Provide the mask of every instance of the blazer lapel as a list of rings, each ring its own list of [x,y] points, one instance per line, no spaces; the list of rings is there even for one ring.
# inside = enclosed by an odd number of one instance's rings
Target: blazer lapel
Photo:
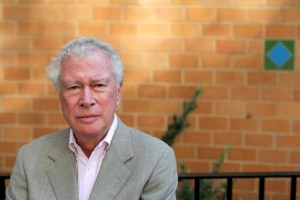
[[[68,147],[69,129],[66,130],[59,134],[61,136],[53,146],[51,150],[48,155],[50,157],[48,158],[53,160],[53,164],[46,172],[53,189],[58,200],[59,199],[78,199],[78,186],[77,182],[76,163],[76,159],[74,153],[70,151]]]
[[[98,175],[91,194],[90,200],[109,199],[114,199],[123,186],[127,181],[131,174],[131,171],[126,167],[125,162],[133,157],[133,152],[131,144],[130,133],[128,128],[118,119],[118,126],[114,136],[111,144],[107,151],[103,161]]]

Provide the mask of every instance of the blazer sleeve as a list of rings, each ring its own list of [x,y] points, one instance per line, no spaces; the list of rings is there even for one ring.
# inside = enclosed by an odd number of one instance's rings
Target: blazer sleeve
[[[176,198],[176,189],[178,184],[178,180],[177,167],[175,156],[173,149],[168,146],[163,153],[152,174],[149,180],[145,186],[141,195],[141,199],[146,200],[154,200],[152,199],[161,200],[175,200]]]
[[[28,199],[28,193],[26,177],[23,165],[23,153],[22,149],[21,149],[18,154],[14,165],[12,173],[10,179],[10,183],[6,191],[6,200],[24,200]]]

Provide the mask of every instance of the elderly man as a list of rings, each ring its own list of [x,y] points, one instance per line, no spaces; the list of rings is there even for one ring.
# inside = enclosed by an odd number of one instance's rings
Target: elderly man
[[[123,67],[118,55],[110,45],[93,38],[80,38],[67,44],[60,52],[59,56],[54,58],[47,71],[48,77],[53,83],[58,92],[63,114],[68,124],[69,128],[40,138],[22,147],[19,152],[13,169],[10,182],[6,194],[6,199],[54,200],[52,199],[71,200],[75,199],[84,200],[107,200],[114,199],[133,200],[144,199],[159,200],[176,199],[175,192],[178,181],[174,152],[169,146],[157,139],[125,125],[115,113],[122,94],[123,72]]]

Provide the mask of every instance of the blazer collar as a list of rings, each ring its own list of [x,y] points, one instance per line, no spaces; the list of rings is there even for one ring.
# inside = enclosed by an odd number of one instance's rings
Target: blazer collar
[[[126,167],[125,163],[133,157],[133,152],[131,142],[130,128],[128,128],[118,117],[118,123],[117,128],[112,140],[111,144],[106,153],[89,199],[92,200],[106,199],[114,199],[117,194],[121,189],[131,175],[131,171]],[[46,172],[49,180],[58,199],[78,199],[78,187],[76,167],[76,159],[74,154],[68,147],[70,129],[66,129],[57,133],[57,138],[52,148],[48,154],[49,158],[53,160],[53,164]]]
[[[53,148],[49,151],[48,156],[53,161],[53,165],[49,166],[49,167],[46,171],[46,173],[53,189],[58,200],[59,199],[78,199],[78,185],[77,180],[76,163],[76,159],[74,153],[70,150],[68,146],[69,136],[70,129],[66,129],[57,133],[55,142],[53,144]]]
[[[90,200],[103,199],[114,199],[123,186],[131,175],[131,171],[126,167],[125,163],[133,157],[133,152],[132,148],[131,143],[130,129],[124,125],[120,119],[118,119],[118,125],[110,146],[107,151],[103,161],[97,178],[94,185],[90,198]]]

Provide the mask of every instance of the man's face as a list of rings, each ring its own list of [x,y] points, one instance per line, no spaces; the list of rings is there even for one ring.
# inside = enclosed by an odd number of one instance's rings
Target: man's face
[[[104,53],[100,51],[96,51],[96,52],[86,57],[73,57],[69,56],[64,58],[62,62],[61,69],[60,89],[59,94],[62,110],[66,120],[74,132],[77,139],[84,138],[95,138],[100,141],[104,137],[112,123],[117,105],[120,99],[121,91],[121,87],[116,87],[115,81],[112,70],[112,66],[110,58]]]

